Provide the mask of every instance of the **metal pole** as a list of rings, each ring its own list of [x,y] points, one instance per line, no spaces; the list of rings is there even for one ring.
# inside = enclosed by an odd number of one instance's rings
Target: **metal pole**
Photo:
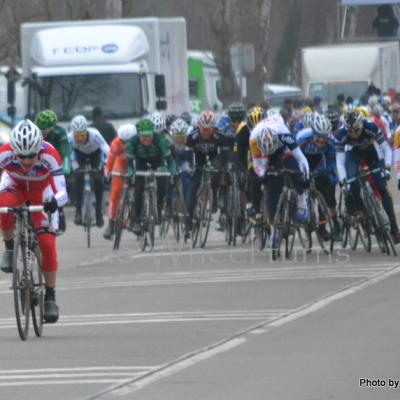
[[[347,17],[348,6],[345,6],[343,18],[342,25],[341,37],[341,41],[345,40],[344,39],[345,28]]]

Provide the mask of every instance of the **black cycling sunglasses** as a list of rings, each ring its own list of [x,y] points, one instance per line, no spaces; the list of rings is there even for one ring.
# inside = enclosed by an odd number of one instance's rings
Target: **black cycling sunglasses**
[[[38,153],[31,153],[33,154],[21,155],[17,155],[18,158],[23,159],[30,159],[34,158],[38,156]]]

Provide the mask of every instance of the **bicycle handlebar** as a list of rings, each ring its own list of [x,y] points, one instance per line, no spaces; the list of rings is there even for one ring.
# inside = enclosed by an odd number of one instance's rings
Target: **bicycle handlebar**
[[[42,205],[30,205],[32,206],[12,207],[0,207],[0,214],[14,213],[22,211],[35,212],[43,212],[44,210],[44,206]]]
[[[171,176],[171,173],[169,172],[163,172],[145,171],[138,171],[134,174],[137,176],[148,176],[163,177],[167,177]]]
[[[359,180],[375,173],[378,172],[382,171],[382,169],[383,168],[379,167],[372,170],[368,170],[365,172],[364,172],[357,176],[352,178],[346,179],[346,183],[350,184],[351,183],[357,180]]]
[[[276,176],[288,174],[289,175],[303,175],[305,174],[301,171],[283,168],[283,169],[278,170],[272,169],[268,169],[266,170],[265,175],[271,175]]]

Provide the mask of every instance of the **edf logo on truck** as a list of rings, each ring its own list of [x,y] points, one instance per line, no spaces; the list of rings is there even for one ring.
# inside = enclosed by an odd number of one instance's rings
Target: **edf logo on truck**
[[[53,55],[57,55],[61,53],[68,54],[92,54],[101,51],[108,54],[114,53],[118,51],[118,45],[114,43],[110,43],[100,46],[102,47],[96,46],[75,46],[61,47],[57,47],[52,50]]]

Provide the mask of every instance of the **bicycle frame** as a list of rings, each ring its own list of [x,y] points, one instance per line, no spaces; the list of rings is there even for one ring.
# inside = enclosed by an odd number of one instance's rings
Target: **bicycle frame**
[[[29,219],[29,214],[33,212],[43,212],[43,206],[34,205],[36,206],[10,207],[0,207],[0,213],[3,214],[13,213],[16,217],[16,232],[14,241],[13,262],[13,280],[12,287],[14,294],[14,302],[17,327],[21,340],[26,340],[28,336],[30,315],[32,312],[32,320],[36,336],[40,337],[42,335],[43,321],[43,314],[44,288],[41,271],[39,254],[37,248],[36,237]],[[22,267],[18,268],[18,262],[19,252],[21,252]],[[32,301],[34,294],[37,301],[37,305]],[[35,261],[37,261],[37,270],[34,269]]]

